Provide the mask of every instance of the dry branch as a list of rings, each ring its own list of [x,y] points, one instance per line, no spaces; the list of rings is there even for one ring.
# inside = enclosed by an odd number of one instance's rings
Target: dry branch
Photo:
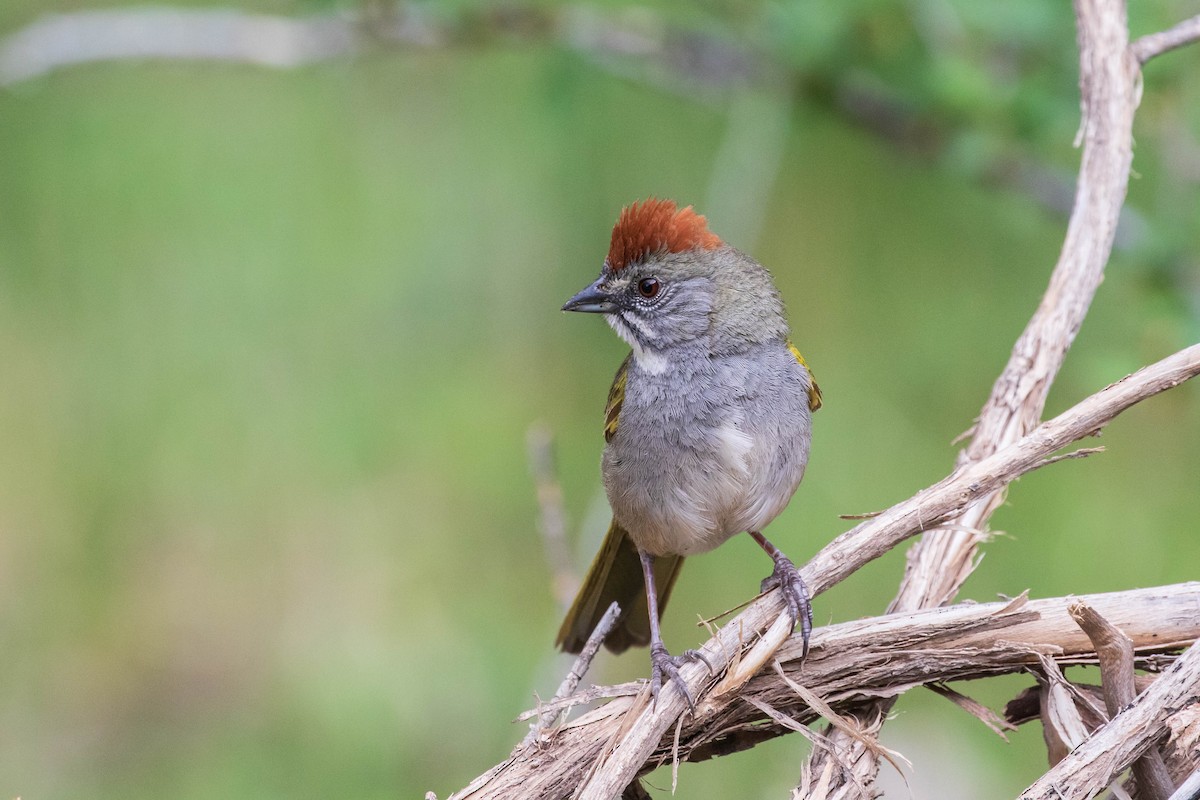
[[[786,683],[793,680],[836,709],[868,698],[891,697],[917,686],[944,681],[973,679],[1015,672],[1038,664],[1040,656],[1050,656],[1064,664],[1095,662],[1092,644],[1067,613],[1073,597],[1022,602],[968,604],[831,625],[814,631],[810,655],[801,662],[798,642],[792,641],[778,654],[786,679],[769,669],[752,679],[740,694],[710,699],[695,717],[684,718],[677,741],[673,725],[655,742],[651,756],[638,766],[640,773],[668,760],[676,748],[681,758],[698,760],[739,750],[790,731],[743,698],[750,698],[804,724],[817,717],[808,704]],[[572,796],[582,777],[621,733],[635,713],[647,713],[644,698],[623,696],[569,723],[540,746],[520,749],[506,762],[455,797],[559,798]],[[1148,655],[1186,646],[1200,636],[1200,583],[1192,583],[1083,597],[1129,635],[1144,666],[1157,664]]]
[[[976,422],[969,447],[959,455],[959,466],[978,462],[1029,432],[1041,420],[1049,390],[1083,321],[1100,282],[1112,248],[1132,162],[1132,123],[1140,97],[1139,62],[1131,55],[1124,3],[1110,0],[1078,0],[1075,4],[1080,54],[1081,123],[1080,137],[1084,146],[1074,206],[1062,250],[1041,303],[1017,342]],[[1004,502],[1004,486],[980,498],[942,530],[927,534],[909,550],[906,572],[890,610],[907,610],[934,607],[952,600],[972,571],[992,513]],[[824,773],[830,761],[846,757],[837,750],[858,751],[860,744],[831,730],[832,749],[813,749],[803,773],[808,776]],[[834,788],[856,784],[869,788],[855,795],[869,797],[880,764],[869,755],[857,760],[854,775],[835,773]],[[885,718],[894,701],[884,701],[856,711],[862,721]]]
[[[953,475],[845,533],[826,546],[803,570],[807,584],[818,594],[909,537],[932,528],[986,494],[1039,466],[1043,459],[1071,443],[1100,430],[1120,412],[1147,397],[1173,387],[1200,373],[1200,345],[1194,345],[1103,389],[996,454],[956,471]],[[570,739],[534,754],[518,752],[474,782],[456,797],[567,797],[583,782],[581,797],[609,798],[618,794],[641,770],[665,734],[687,707],[679,692],[664,693],[655,707],[643,701],[615,701],[603,709],[605,724],[589,724],[589,736]],[[777,591],[752,603],[703,647],[709,662],[724,670],[737,663],[731,674],[757,672],[751,665],[766,661],[778,645],[767,644],[767,653],[756,650],[761,630],[772,624],[763,642],[782,629],[785,637],[790,627]],[[688,663],[681,671],[694,696],[700,698],[700,715],[709,710],[709,681],[705,666]],[[529,793],[532,786],[541,786],[545,794]]]
[[[1131,45],[1131,49],[1140,63],[1144,64],[1153,58],[1164,53],[1191,43],[1200,39],[1200,14],[1186,20],[1166,31],[1147,35],[1140,38]]]
[[[787,677],[799,683],[836,708],[861,698],[893,697],[913,687],[946,681],[978,679],[1038,665],[1040,656],[1052,657],[1062,664],[1091,663],[1097,658],[1091,641],[1075,625],[1067,610],[1076,599],[1061,598],[1013,603],[967,604],[838,624],[821,629],[808,658],[801,661],[799,642],[791,641],[777,655]],[[1172,649],[1188,644],[1200,631],[1200,619],[1193,616],[1200,607],[1200,582],[1084,597],[1128,632],[1140,657]],[[717,699],[723,706],[716,712],[686,720],[680,739],[681,754],[700,758],[736,750],[767,737],[760,718],[731,696]],[[771,671],[764,671],[747,684],[740,697],[753,697],[803,722],[816,718],[806,702]],[[1152,619],[1136,619],[1141,611],[1150,611]],[[661,746],[655,758],[665,758],[669,752]],[[748,734],[748,741],[740,741],[739,734]]]
[[[806,582],[814,594],[824,591],[909,537],[935,527],[985,496],[1040,465],[1043,459],[1077,440],[1096,433],[1118,413],[1145,398],[1172,387],[1200,373],[1200,345],[1194,345],[1105,388],[992,456],[959,469],[941,482],[844,533],[820,551],[802,570]],[[637,775],[665,732],[686,708],[686,702],[677,691],[660,697],[657,706],[636,705],[607,735],[613,738],[613,744],[598,744],[594,750],[569,754],[592,769],[579,796],[596,800],[614,797]],[[702,648],[709,662],[721,671],[736,663],[719,688],[740,685],[766,663],[792,628],[776,591],[752,603]],[[689,664],[680,670],[693,696],[700,699],[700,714],[707,708],[709,680],[705,665]]]
[[[1121,410],[1200,372],[1200,345],[1190,347],[1107,388],[1036,429],[1049,388],[1100,281],[1111,247],[1131,165],[1131,126],[1140,91],[1137,58],[1130,52],[1123,3],[1078,0],[1084,119],[1080,135],[1085,144],[1076,203],[1060,259],[1043,302],[1017,346],[975,428],[973,443],[951,476],[836,538],[803,569],[813,592],[821,592],[910,536],[944,526],[954,529],[951,548],[919,550],[911,574],[920,587],[903,591],[897,607],[942,603],[954,595],[971,567],[976,539],[1009,482],[1040,465],[1061,448],[1099,430]],[[788,713],[797,693],[743,704],[740,693],[752,694],[763,677],[753,678],[792,632],[775,593],[754,602],[703,647],[708,660],[723,672],[714,690],[703,666],[688,665],[681,671],[693,695],[701,699],[697,713],[672,736],[667,735],[686,707],[681,694],[669,692],[652,707],[644,695],[622,697],[568,725],[541,750],[521,749],[457,796],[613,798],[675,745],[681,754],[696,759],[738,750],[794,727],[790,721],[806,719],[802,709]],[[721,716],[732,708],[748,708],[756,719],[740,729]],[[850,671],[862,698],[894,696],[908,687],[873,695],[862,690],[863,670]],[[829,767],[808,775],[808,784],[828,788],[833,772]],[[812,689],[816,659],[807,665],[799,683]],[[863,757],[870,780],[876,772],[870,746]],[[1133,706],[1146,710],[1148,691]],[[882,713],[866,721],[877,731]],[[977,670],[980,653],[971,653],[972,663]],[[892,658],[885,669],[890,675],[897,665]],[[1129,718],[1124,711],[1110,725]],[[848,737],[862,748],[862,738]]]
[[[1075,202],[1063,247],[1042,301],[1022,333],[977,420],[969,447],[959,457],[959,466],[977,462],[1025,435],[1040,422],[1049,390],[1080,327],[1103,276],[1126,191],[1132,157],[1132,120],[1138,97],[1138,74],[1126,51],[1127,33],[1123,4],[1097,0],[1083,0],[1077,4],[1081,53],[1081,87],[1084,115],[1081,125],[1084,146]],[[972,569],[977,548],[992,512],[1004,501],[999,490],[982,497],[955,520],[956,529],[927,535],[910,551],[908,567],[892,610],[932,607],[952,600]]]
[[[1197,759],[1200,754],[1200,701],[1173,713],[1166,721],[1168,732],[1167,740],[1160,748],[1169,773],[1176,783],[1185,781],[1197,768]],[[1074,705],[1089,733],[1099,728],[1109,719],[1102,711],[1105,701],[1101,687],[1073,681],[1070,688],[1075,700]],[[1006,705],[1004,715],[1006,722],[1016,725],[1040,719],[1045,730],[1045,685],[1026,689]],[[1153,673],[1135,675],[1135,690],[1140,693],[1152,685],[1157,675]],[[1071,748],[1060,752],[1050,751],[1049,764],[1054,765],[1063,759]]]
[[[560,684],[549,704],[535,712],[538,720],[530,727],[530,731],[522,741],[521,747],[527,746],[537,740],[560,712],[560,708],[570,709],[570,704],[559,704],[563,699],[574,693],[604,641],[615,626],[620,614],[620,606],[614,601],[599,621],[578,655],[567,675]]]
[[[1172,713],[1200,700],[1200,647],[1193,646],[1128,707],[1096,731],[1020,796],[1020,800],[1081,800],[1092,797],[1109,784],[1139,756],[1166,734],[1166,720]]]
[[[1067,610],[1094,644],[1099,660],[1104,701],[1109,718],[1114,716],[1131,703],[1136,696],[1134,666],[1134,653],[1132,641],[1115,625],[1094,609],[1082,602],[1077,602]],[[1174,786],[1161,755],[1156,749],[1152,748],[1133,764],[1133,775],[1137,783],[1139,800],[1168,800]]]

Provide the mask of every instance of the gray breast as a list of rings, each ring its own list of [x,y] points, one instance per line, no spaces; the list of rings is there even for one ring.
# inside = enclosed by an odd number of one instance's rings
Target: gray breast
[[[741,531],[762,529],[782,511],[803,476],[809,447],[808,375],[781,341],[759,345],[752,352],[714,359],[704,356],[681,359],[651,373],[631,363],[619,428],[604,452],[603,475],[613,513],[639,546],[655,555],[703,553]]]

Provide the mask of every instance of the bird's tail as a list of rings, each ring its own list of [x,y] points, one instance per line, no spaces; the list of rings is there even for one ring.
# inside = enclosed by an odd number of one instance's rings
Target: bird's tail
[[[613,519],[603,544],[559,630],[556,642],[565,652],[578,653],[610,604],[615,600],[622,610],[616,626],[606,639],[606,647],[616,654],[632,646],[646,646],[650,641],[650,629],[644,581],[637,549],[624,529]],[[684,560],[682,556],[655,557],[654,571],[659,613],[663,611]]]

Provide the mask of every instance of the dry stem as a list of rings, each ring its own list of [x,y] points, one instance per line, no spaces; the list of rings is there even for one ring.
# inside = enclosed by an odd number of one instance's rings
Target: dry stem
[[[1124,3],[1104,0],[1078,0],[1075,4],[1079,38],[1083,153],[1075,201],[1062,250],[1044,297],[1015,346],[975,425],[969,447],[959,455],[959,465],[976,463],[1027,433],[1040,421],[1049,390],[1085,317],[1109,257],[1126,191],[1132,159],[1132,122],[1140,97],[1139,63],[1130,53]],[[979,544],[986,539],[988,520],[1004,500],[1004,486],[980,498],[953,521],[953,528],[931,532],[909,550],[906,573],[890,609],[901,610],[934,607],[953,599],[975,566]],[[869,790],[856,796],[871,798],[879,764],[868,757],[859,761],[856,775],[834,775],[834,785],[862,784]],[[804,774],[823,774],[829,760],[840,757],[835,748],[856,749],[856,743],[829,730],[835,750],[812,750]],[[894,701],[884,701],[858,711],[862,720],[885,718]]]
[[[1134,653],[1132,641],[1119,629],[1094,609],[1082,602],[1077,602],[1067,610],[1093,643],[1098,656],[1102,682],[1102,690],[1108,717],[1114,716],[1131,703],[1136,696],[1134,666]],[[1137,783],[1139,800],[1168,800],[1174,786],[1161,755],[1156,749],[1152,748],[1133,764],[1133,774]]]
[[[1019,800],[1081,800],[1095,796],[1099,787],[1107,786],[1138,757],[1166,733],[1166,720],[1171,714],[1200,699],[1200,647],[1193,646],[1128,707],[1098,729],[1022,794]]]
[[[788,682],[795,682],[836,710],[869,698],[892,697],[917,686],[938,682],[988,677],[1038,666],[1040,657],[1049,656],[1063,664],[1096,662],[1092,643],[1066,612],[1074,597],[1029,601],[962,605],[838,624],[815,630],[808,659],[799,660],[799,643],[793,639],[778,655],[784,674],[768,669],[749,682],[740,693],[709,699],[694,717],[685,717],[676,742],[673,720],[654,742],[651,753],[637,766],[639,774],[671,759],[673,751],[686,760],[699,760],[744,749],[765,739],[790,732],[788,726],[743,699],[750,698],[804,725],[817,715]],[[592,765],[608,751],[627,726],[648,711],[642,698],[623,696],[569,723],[540,747],[524,748],[455,797],[554,798],[571,797]],[[1160,664],[1152,654],[1187,645],[1200,635],[1200,583],[1194,583],[1082,597],[1133,640],[1141,666]]]
[[[905,539],[937,525],[989,493],[1040,465],[1043,459],[1071,443],[1100,430],[1119,413],[1143,399],[1170,388],[1200,373],[1200,345],[1194,345],[1103,389],[992,456],[962,468],[939,483],[835,538],[802,571],[812,591],[822,592]],[[666,731],[683,712],[687,704],[678,692],[664,693],[654,707],[642,701],[613,701],[604,711],[614,723],[597,736],[565,751],[557,747],[532,759],[519,752],[455,796],[505,796],[510,790],[525,798],[538,768],[555,777],[556,788],[543,797],[569,796],[588,770],[590,774],[579,796],[606,799],[617,795],[641,770]],[[720,670],[769,658],[753,651],[761,631],[768,626],[789,628],[778,592],[772,592],[751,604],[702,647],[709,661]],[[704,712],[709,702],[709,677],[704,665],[688,664],[680,671]]]

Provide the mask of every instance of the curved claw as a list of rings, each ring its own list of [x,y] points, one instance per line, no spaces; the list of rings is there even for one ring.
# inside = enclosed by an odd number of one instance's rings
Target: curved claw
[[[778,587],[782,593],[794,623],[799,621],[802,638],[802,658],[808,653],[813,616],[811,604],[811,596],[799,570],[790,559],[780,554],[774,560],[775,566],[771,575],[764,579],[761,585],[761,591],[765,592]]]
[[[713,667],[704,656],[697,651],[689,650],[676,657],[672,657],[661,642],[656,642],[651,645],[651,661],[652,665],[651,684],[651,694],[656,703],[661,688],[664,674],[676,685],[687,701],[690,710],[694,715],[695,709],[695,702],[687,685],[680,673],[678,668],[681,662],[691,660],[702,660],[708,665],[711,673]]]
[[[710,677],[716,676],[717,672],[716,668],[703,651],[696,649],[690,649],[683,652],[679,657],[690,660],[703,662],[708,670]]]

